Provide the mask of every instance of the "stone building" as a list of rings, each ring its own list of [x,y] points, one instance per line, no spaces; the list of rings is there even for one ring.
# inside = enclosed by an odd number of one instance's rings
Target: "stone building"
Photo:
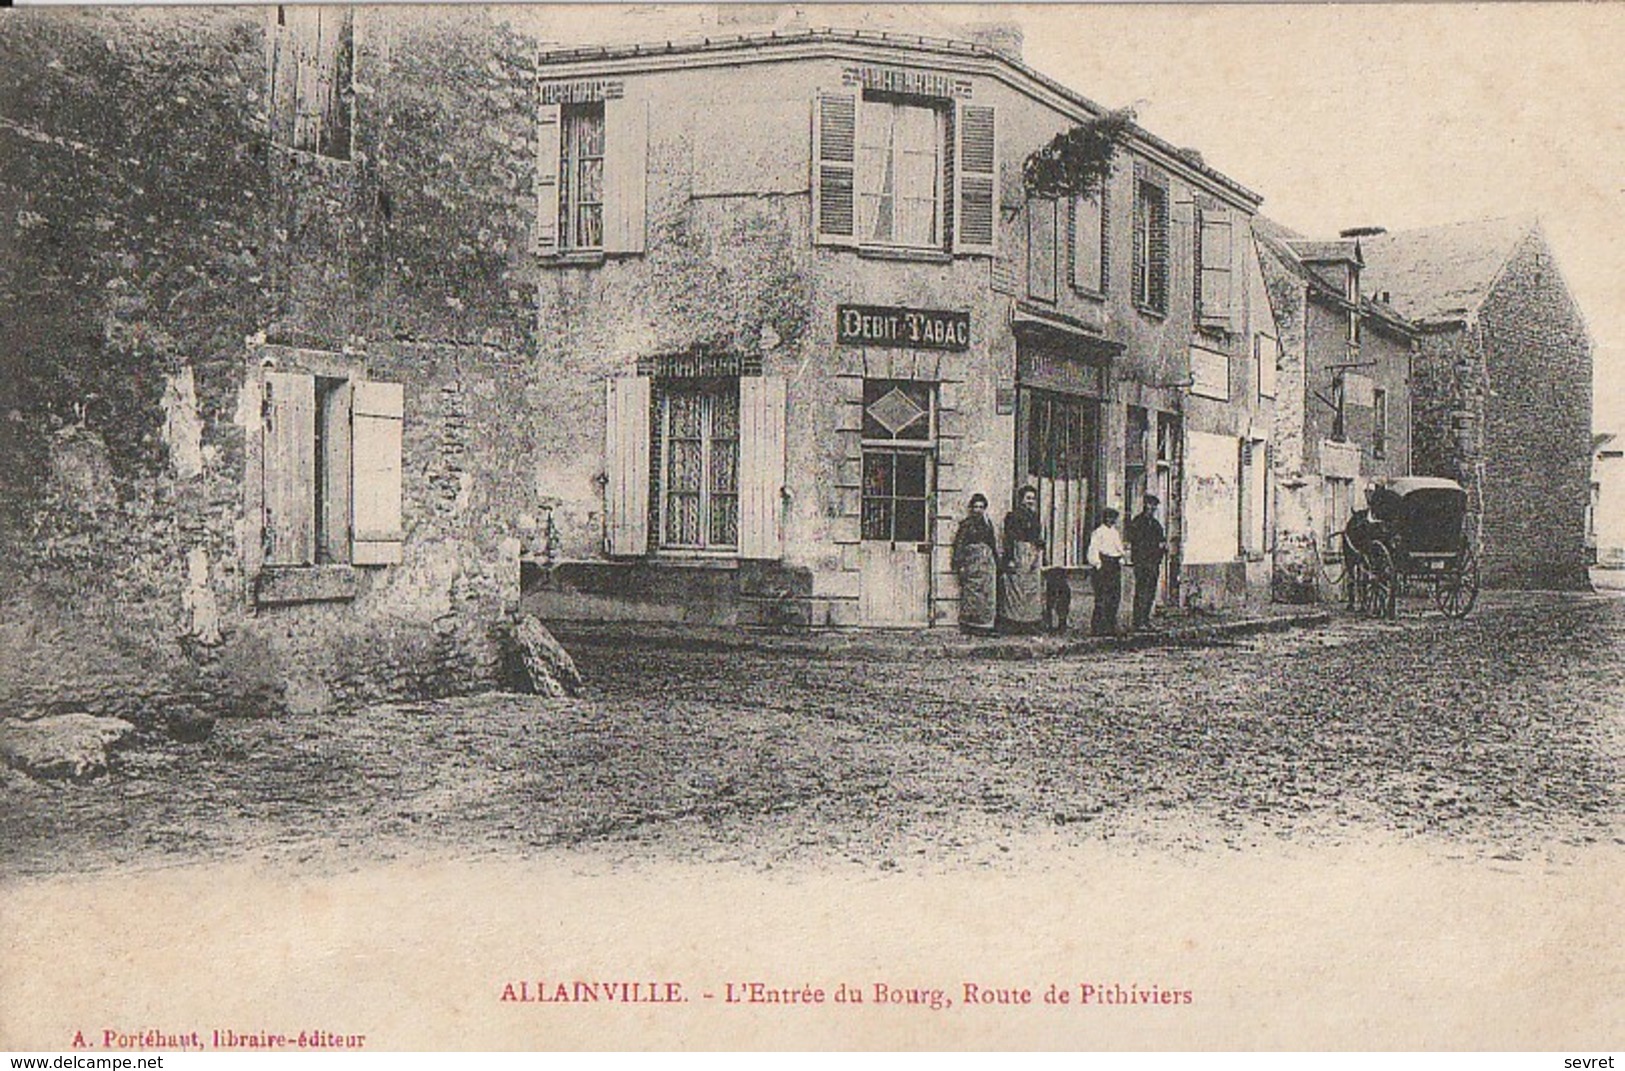
[[[1366,488],[1373,481],[1411,473],[1411,366],[1418,330],[1363,285],[1362,237],[1353,231],[1334,241],[1308,240],[1260,216],[1254,229],[1278,334],[1273,472],[1276,494],[1273,595],[1282,602],[1314,601],[1326,595],[1323,564],[1338,569],[1340,535],[1353,509],[1363,508]]]
[[[1470,505],[1478,519],[1484,583],[1491,585],[1568,589],[1587,587],[1585,535],[1591,464],[1592,342],[1582,315],[1564,281],[1540,226],[1531,218],[1508,218],[1461,223],[1400,233],[1378,233],[1362,239],[1367,289],[1391,297],[1392,308],[1421,329],[1414,381],[1413,472],[1456,479],[1468,488]]]
[[[1195,605],[1235,601],[1267,589],[1267,457],[1271,418],[1256,366],[1264,289],[1249,234],[1258,195],[1140,128],[1131,131],[1102,192],[1045,201],[1027,196],[1022,161],[1061,132],[1102,115],[1102,108],[1021,64],[1009,34],[989,44],[805,28],[707,41],[547,52],[540,59],[541,134],[538,365],[547,387],[525,397],[539,435],[538,480],[559,540],[525,596],[544,618],[894,626],[952,623],[957,595],[947,550],[969,495],[984,492],[1001,516],[1020,485],[1038,487],[1051,569],[1078,582],[1088,533],[1107,505],[1134,510],[1147,489],[1160,492],[1175,545],[1165,595]]]
[[[547,383],[535,373],[534,44],[473,11],[378,15],[376,8],[275,8],[8,11],[0,38],[0,300],[17,313],[0,321],[0,705],[14,712],[63,705],[146,718],[170,705],[219,701],[249,710],[316,710],[381,697],[483,687],[501,676],[503,621],[517,601],[520,545],[542,521],[523,400]]]

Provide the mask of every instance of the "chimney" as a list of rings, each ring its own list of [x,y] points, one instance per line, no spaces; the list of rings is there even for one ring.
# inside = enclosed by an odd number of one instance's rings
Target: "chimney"
[[[1387,233],[1387,228],[1380,226],[1361,226],[1343,229],[1339,233],[1340,238],[1353,239],[1378,236]]]
[[[1008,58],[1020,62],[1023,57],[1024,34],[1018,23],[1007,21],[985,21],[965,24],[962,28],[972,42],[990,49]]]

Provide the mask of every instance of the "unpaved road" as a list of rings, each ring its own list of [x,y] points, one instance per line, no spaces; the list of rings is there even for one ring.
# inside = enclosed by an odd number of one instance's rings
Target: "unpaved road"
[[[683,651],[579,637],[574,649],[592,690],[575,701],[505,695],[381,706],[345,716],[229,720],[200,746],[150,738],[119,756],[111,775],[88,784],[41,786],[12,771],[0,772],[0,874],[18,876],[208,861],[328,862],[430,856],[524,856],[584,846],[641,858],[886,869],[999,866],[1009,842],[1114,843],[1131,852],[1242,851],[1268,842],[1328,845],[1382,838],[1420,838],[1458,857],[1506,860],[1552,858],[1625,842],[1620,819],[1621,756],[1625,751],[1625,597],[1495,596],[1461,624],[1411,606],[1394,625],[1340,618],[1333,625],[1208,645],[1017,660],[925,656],[904,637],[857,651]]]

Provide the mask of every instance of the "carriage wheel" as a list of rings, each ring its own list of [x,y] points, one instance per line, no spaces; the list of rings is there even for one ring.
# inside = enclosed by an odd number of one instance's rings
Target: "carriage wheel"
[[[1435,604],[1447,616],[1454,619],[1464,618],[1475,604],[1479,589],[1478,563],[1475,555],[1470,550],[1465,552],[1455,568],[1437,582],[1434,589]]]
[[[1364,610],[1372,616],[1387,619],[1394,619],[1397,615],[1397,589],[1398,579],[1392,556],[1387,547],[1381,543],[1373,542],[1370,547],[1368,557],[1368,573],[1365,586]]]

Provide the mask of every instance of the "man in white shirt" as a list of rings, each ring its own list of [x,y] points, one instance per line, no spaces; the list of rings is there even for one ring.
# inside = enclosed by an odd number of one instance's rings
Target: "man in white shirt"
[[[1104,511],[1102,523],[1091,533],[1086,559],[1092,571],[1094,606],[1091,631],[1095,636],[1116,635],[1121,596],[1121,579],[1124,548],[1116,526],[1120,516],[1119,511],[1109,508]]]

